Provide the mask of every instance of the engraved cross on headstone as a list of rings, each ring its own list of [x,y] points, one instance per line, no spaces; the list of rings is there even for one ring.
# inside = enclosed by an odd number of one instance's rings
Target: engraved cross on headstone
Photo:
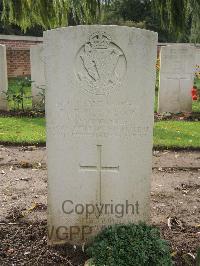
[[[102,173],[103,171],[112,172],[119,172],[119,165],[117,166],[103,166],[102,163],[102,145],[97,145],[97,164],[96,166],[88,165],[80,165],[80,167],[82,170],[89,171],[97,171],[99,179],[99,200],[101,204],[102,198]]]

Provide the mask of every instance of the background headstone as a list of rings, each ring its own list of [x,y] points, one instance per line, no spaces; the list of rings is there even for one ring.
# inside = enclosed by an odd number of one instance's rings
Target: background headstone
[[[194,77],[195,55],[195,48],[194,46],[178,44],[166,46],[161,48],[160,61],[160,70],[159,91],[158,112],[169,112],[173,113],[184,112],[192,112],[192,105],[191,90],[193,85]]]
[[[6,93],[8,89],[8,85],[7,70],[6,50],[6,46],[4,45],[0,45],[0,110],[8,111],[8,103],[6,99]]]
[[[39,108],[43,107],[44,109],[44,104],[41,103],[42,99],[42,96],[39,94],[42,93],[42,89],[45,89],[45,79],[44,68],[43,49],[43,45],[41,44],[38,45],[35,45],[30,48],[31,69],[32,91],[32,99],[33,107],[35,108]]]
[[[157,33],[129,27],[111,26],[78,26],[52,30],[45,32],[45,60],[47,88],[46,97],[47,126],[48,168],[48,216],[49,238],[50,243],[70,242],[79,244],[85,242],[86,238],[98,232],[104,226],[111,224],[145,221],[149,220],[149,205],[152,152],[153,107],[155,84],[155,74]]]

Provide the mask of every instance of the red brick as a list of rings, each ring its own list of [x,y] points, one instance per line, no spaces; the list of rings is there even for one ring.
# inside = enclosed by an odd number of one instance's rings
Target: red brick
[[[0,39],[0,44],[2,44],[6,45],[7,51],[7,63],[8,77],[26,76],[30,76],[31,75],[30,66],[30,46],[40,43],[39,41],[11,40]]]

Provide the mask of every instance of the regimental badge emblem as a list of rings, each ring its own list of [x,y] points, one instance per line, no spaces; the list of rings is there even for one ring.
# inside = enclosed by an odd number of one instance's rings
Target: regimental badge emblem
[[[123,79],[125,75],[126,69],[126,59],[124,54],[121,48],[114,43],[109,35],[105,32],[96,32],[89,36],[88,42],[83,45],[80,49],[77,54],[76,61],[76,73],[82,89],[92,94],[99,95],[108,95],[120,86]]]

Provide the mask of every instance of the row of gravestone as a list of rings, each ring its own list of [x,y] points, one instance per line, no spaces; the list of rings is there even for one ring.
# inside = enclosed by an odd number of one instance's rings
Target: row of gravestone
[[[181,112],[192,112],[192,105],[191,90],[193,85],[194,79],[194,74],[197,69],[196,66],[200,66],[200,49],[188,44],[175,44],[162,47],[160,55],[160,66],[159,87],[158,110],[159,113],[166,112],[176,113]],[[42,45],[38,45],[31,48],[31,62],[32,70],[31,72],[32,80],[35,81],[32,86],[33,101],[37,107],[37,102],[40,102],[40,98],[36,95],[39,95],[39,88],[43,87],[45,83],[44,72],[44,62],[42,58],[42,52],[43,50]]]
[[[160,68],[159,89],[158,108],[158,112],[169,112],[173,113],[182,112],[192,112],[192,106],[191,89],[193,84],[194,78],[195,66],[200,66],[200,50],[189,44],[173,44],[161,48],[160,59]],[[33,107],[37,109],[41,107],[41,89],[45,89],[45,77],[43,53],[43,45],[39,44],[31,47],[30,50],[31,72],[32,88],[32,97]],[[7,74],[6,52],[6,48],[4,45],[0,45],[0,56],[1,60],[0,71],[0,91],[6,92],[8,87]],[[5,94],[1,93],[0,100],[0,110],[8,110],[8,104],[5,98]]]
[[[44,33],[43,59],[45,71],[46,101],[48,168],[48,222],[49,242],[53,244],[67,242],[82,244],[91,236],[96,234],[102,227],[113,224],[148,221],[150,212],[150,183],[152,164],[153,125],[157,48],[157,34],[150,31],[135,28],[115,26],[77,26],[51,30]],[[174,47],[171,52],[170,47],[164,48],[163,58],[171,56],[167,63],[172,65],[173,59],[177,64],[182,60],[185,67],[179,66],[173,67],[173,71],[167,66],[161,72],[165,79],[170,79],[170,73],[173,79],[186,79],[188,92],[192,84],[192,68],[194,53],[194,47]],[[39,74],[43,73],[42,69],[36,59],[35,64]],[[164,88],[173,83],[166,81]],[[181,56],[177,55],[181,49]],[[39,59],[40,50],[37,54]]]
[[[158,111],[159,113],[166,112],[176,113],[181,112],[192,112],[192,105],[191,90],[193,85],[194,79],[194,74],[196,70],[196,66],[200,64],[200,49],[188,44],[173,44],[161,48],[160,58],[160,69],[159,88]],[[39,94],[39,88],[43,87],[45,83],[44,72],[44,63],[42,55],[43,50],[42,45],[38,45],[31,48],[31,62],[32,70],[31,75],[34,82],[32,88],[35,106],[37,106],[37,102],[40,102],[40,98],[36,96]]]

